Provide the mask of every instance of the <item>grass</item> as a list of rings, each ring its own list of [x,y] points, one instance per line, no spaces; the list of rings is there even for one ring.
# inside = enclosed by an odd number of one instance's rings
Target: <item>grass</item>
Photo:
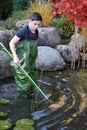
[[[13,29],[15,25],[15,23],[19,20],[28,19],[25,14],[26,14],[27,11],[25,10],[17,10],[19,11],[14,11],[9,18],[5,20],[5,22],[8,26],[8,29],[12,29],[11,28]]]

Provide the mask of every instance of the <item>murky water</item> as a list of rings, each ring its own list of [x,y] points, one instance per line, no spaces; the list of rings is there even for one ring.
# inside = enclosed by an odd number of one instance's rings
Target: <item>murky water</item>
[[[35,96],[34,98],[30,97],[28,98],[30,99],[21,99],[17,97],[16,85],[13,79],[8,81],[9,80],[4,81],[0,81],[0,98],[6,98],[10,100],[10,103],[6,105],[3,104],[2,106],[0,103],[0,111],[8,112],[9,113],[7,117],[4,118],[10,121],[15,125],[15,122],[20,119],[23,118],[27,117],[32,118],[35,120],[35,126],[36,130],[87,130],[87,70],[81,70],[77,71],[71,70],[66,70],[66,71],[46,72],[42,72],[39,78],[38,79],[38,83],[43,91],[49,96],[49,99],[53,102],[49,102],[43,99],[40,95],[37,97]],[[31,104],[34,103],[33,105]],[[35,108],[34,105],[35,103]]]

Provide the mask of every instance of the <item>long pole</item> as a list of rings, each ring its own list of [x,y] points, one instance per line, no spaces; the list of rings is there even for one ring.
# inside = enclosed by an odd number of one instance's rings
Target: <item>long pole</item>
[[[30,76],[23,68],[19,63],[18,65],[21,69],[23,72],[34,85],[37,89],[38,91],[36,92],[40,92],[45,99],[48,100],[48,97],[39,87]],[[4,45],[0,42],[1,47],[2,45],[3,50],[7,52],[9,56],[13,59],[13,55],[8,51]]]

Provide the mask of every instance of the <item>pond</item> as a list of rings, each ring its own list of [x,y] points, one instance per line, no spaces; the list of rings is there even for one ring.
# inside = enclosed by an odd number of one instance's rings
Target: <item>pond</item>
[[[41,71],[39,74],[38,81],[38,83],[40,87],[43,91],[45,93],[48,95],[51,102],[49,102],[42,97],[40,96],[42,95],[37,94],[37,92],[36,90],[34,95],[29,97],[29,99],[24,99],[18,98],[16,88],[17,86],[13,78],[5,79],[0,81],[0,98],[10,99],[8,100],[10,100],[9,104],[0,104],[0,111],[7,112],[8,112],[8,116],[3,118],[4,120],[4,118],[9,121],[12,122],[14,128],[16,121],[18,121],[20,119],[28,117],[28,118],[32,118],[35,122],[35,129],[38,130],[87,130],[87,71],[86,69],[76,70],[71,70],[67,69],[62,71],[44,72]]]

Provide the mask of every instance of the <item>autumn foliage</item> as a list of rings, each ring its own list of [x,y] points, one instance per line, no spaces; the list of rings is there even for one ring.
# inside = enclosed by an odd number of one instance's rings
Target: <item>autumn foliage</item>
[[[53,6],[52,11],[52,12],[54,15],[59,14],[67,15],[69,21],[73,20],[71,21],[73,21],[75,26],[80,27],[86,26],[87,28],[87,0],[51,0],[52,6]]]

